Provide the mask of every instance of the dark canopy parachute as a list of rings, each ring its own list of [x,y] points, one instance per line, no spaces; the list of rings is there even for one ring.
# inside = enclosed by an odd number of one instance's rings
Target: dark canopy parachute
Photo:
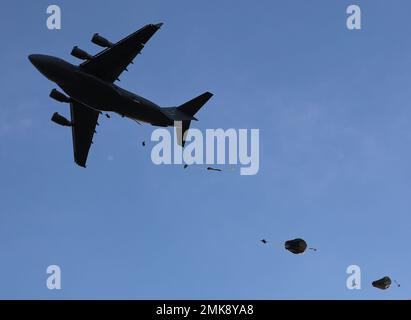
[[[392,282],[390,278],[391,277],[386,276],[378,280],[372,282],[372,286],[379,289],[384,290],[388,289],[391,286]]]
[[[296,238],[298,239],[289,240],[285,242],[285,249],[293,253],[294,254],[300,254],[304,253],[307,248],[307,244],[306,241],[300,238]]]
[[[303,239],[299,238],[295,239],[286,241],[284,245],[286,250],[287,250],[293,253],[294,254],[300,254],[304,253],[307,249],[307,242]],[[308,248],[310,250],[317,251],[317,249],[313,248]]]
[[[392,282],[392,280],[387,276],[384,277],[378,280],[372,282],[372,285],[377,288],[382,290],[386,290],[387,289],[391,286]],[[398,288],[402,286],[395,280],[393,282],[395,283]]]

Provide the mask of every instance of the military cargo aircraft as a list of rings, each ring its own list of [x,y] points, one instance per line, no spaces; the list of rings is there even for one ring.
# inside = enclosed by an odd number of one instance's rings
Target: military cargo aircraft
[[[31,62],[44,76],[58,85],[67,95],[53,88],[49,96],[59,102],[70,103],[71,121],[57,113],[54,113],[51,120],[60,125],[72,127],[72,134],[75,163],[82,167],[86,167],[87,158],[98,121],[99,115],[105,112],[114,112],[124,117],[130,118],[138,122],[142,122],[161,127],[173,126],[177,123],[178,144],[184,147],[186,133],[192,120],[197,120],[194,116],[199,110],[212,96],[211,92],[206,92],[195,98],[177,107],[162,107],[138,95],[121,88],[114,83],[123,71],[128,71],[127,67],[142,50],[147,42],[161,27],[163,23],[147,25],[116,43],[111,42],[98,34],[93,35],[91,42],[106,49],[93,56],[76,46],[72,50],[71,55],[85,61],[77,66],[53,56],[38,54],[32,54],[28,57]]]

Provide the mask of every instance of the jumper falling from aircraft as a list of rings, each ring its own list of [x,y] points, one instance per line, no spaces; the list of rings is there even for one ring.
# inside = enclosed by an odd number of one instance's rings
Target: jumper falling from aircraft
[[[147,25],[134,33],[114,44],[97,34],[91,39],[93,43],[105,48],[103,51],[93,56],[75,46],[70,54],[85,61],[78,66],[73,65],[59,58],[46,55],[35,54],[29,55],[29,60],[44,76],[58,85],[68,96],[55,89],[51,91],[50,96],[57,101],[70,104],[71,116],[71,121],[55,112],[51,120],[60,125],[72,127],[74,154],[74,160],[80,166],[85,167],[89,151],[99,116],[102,112],[114,112],[124,117],[162,127],[173,126],[177,122],[181,122],[181,126],[178,143],[183,147],[185,142],[184,138],[192,120],[197,120],[194,116],[205,103],[212,97],[212,93],[207,92],[177,107],[160,107],[156,104],[138,95],[121,88],[114,84],[120,75],[127,67],[140,52],[148,41],[161,27],[163,23]]]

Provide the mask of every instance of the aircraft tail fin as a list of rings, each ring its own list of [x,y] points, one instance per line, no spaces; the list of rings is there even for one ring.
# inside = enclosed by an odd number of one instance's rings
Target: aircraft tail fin
[[[174,108],[173,117],[174,120],[179,122],[176,127],[177,135],[178,140],[177,141],[180,146],[184,147],[186,134],[189,129],[192,120],[198,120],[194,116],[207,102],[213,95],[213,94],[209,92],[205,92],[199,96],[183,104],[178,107]]]
[[[187,133],[190,127],[191,121],[192,120],[186,120],[182,121],[176,122],[176,127],[175,125],[177,136],[177,144],[184,148],[184,147],[186,140]]]

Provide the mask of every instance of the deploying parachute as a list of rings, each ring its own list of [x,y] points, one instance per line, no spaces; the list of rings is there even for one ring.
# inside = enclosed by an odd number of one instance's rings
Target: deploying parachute
[[[384,290],[388,289],[391,286],[392,282],[390,278],[391,277],[386,276],[378,280],[372,282],[372,286],[379,289]]]
[[[289,240],[285,242],[285,249],[293,253],[294,254],[300,254],[304,253],[307,248],[307,244],[306,241],[300,238],[296,238],[298,239]]]
[[[316,251],[318,250],[314,248],[308,248],[307,242],[303,239],[299,238],[294,239],[286,241],[284,244],[285,249],[293,253],[294,254],[300,254],[304,253],[307,249],[311,250]],[[261,243],[265,244],[269,243],[267,242],[269,241],[264,238],[260,240]]]
[[[378,280],[376,280],[372,282],[372,286],[379,289],[384,290],[389,289],[392,283],[392,282],[391,278],[387,276],[384,277]],[[397,287],[400,287],[400,284],[396,281],[394,280],[395,284],[396,282]]]
[[[301,254],[305,252],[307,248],[307,244],[305,240],[300,238],[295,239],[286,241],[284,245],[286,250],[287,250],[293,253],[294,254]],[[317,250],[314,248],[308,248],[309,249],[315,251]]]

